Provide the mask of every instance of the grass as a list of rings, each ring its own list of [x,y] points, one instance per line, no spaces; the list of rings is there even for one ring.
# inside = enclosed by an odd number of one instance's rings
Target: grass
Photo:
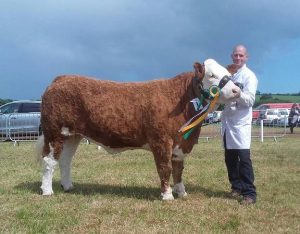
[[[260,99],[261,95],[256,95],[256,103],[258,103],[254,106],[258,106],[263,101],[265,103],[271,103],[275,102],[279,103],[279,102],[283,103],[287,102],[296,103],[300,103],[300,95],[289,95],[279,94],[281,95],[275,94],[271,94],[272,98],[266,99]]]
[[[80,145],[73,163],[72,173],[75,187],[71,193],[65,193],[60,189],[58,169],[54,177],[54,196],[46,197],[39,195],[39,189],[41,178],[40,166],[35,162],[34,143],[23,143],[15,147],[10,143],[0,143],[0,233],[300,233],[300,204],[299,200],[300,188],[300,139],[287,136],[276,141],[267,140],[262,144],[258,141],[253,141],[252,148],[252,160],[254,165],[258,195],[258,202],[253,206],[247,207],[241,206],[236,200],[227,198],[229,187],[226,173],[220,139],[216,138],[207,143],[201,140],[186,160],[184,175],[185,186],[189,194],[187,199],[177,199],[171,202],[164,202],[159,200],[159,181],[152,155],[148,152],[140,150],[130,151],[113,156],[97,150],[95,145]]]

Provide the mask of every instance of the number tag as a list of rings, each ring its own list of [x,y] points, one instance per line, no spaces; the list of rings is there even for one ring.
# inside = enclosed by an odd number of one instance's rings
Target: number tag
[[[191,101],[194,107],[195,111],[199,111],[203,109],[203,106],[199,98],[195,98],[190,101],[190,103]]]

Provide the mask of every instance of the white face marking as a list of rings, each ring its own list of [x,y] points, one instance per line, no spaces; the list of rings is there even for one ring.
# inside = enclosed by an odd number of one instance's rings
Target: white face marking
[[[182,150],[182,148],[181,150],[177,144],[173,150],[172,154],[175,155],[176,155],[176,157],[172,157],[172,160],[175,161],[183,161],[185,159],[185,155]]]
[[[208,59],[204,62],[205,68],[205,75],[203,81],[203,88],[206,89],[213,85],[217,85],[218,86],[221,79],[225,76],[230,76],[230,74],[225,67],[222,66],[212,59]],[[229,101],[232,101],[234,97],[232,90],[235,85],[232,81],[229,81],[222,89],[220,95],[220,99],[219,97],[218,103],[225,103]]]

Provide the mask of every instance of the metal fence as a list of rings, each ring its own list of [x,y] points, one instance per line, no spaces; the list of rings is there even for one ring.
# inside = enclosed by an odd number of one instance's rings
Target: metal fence
[[[40,113],[13,113],[8,115],[4,114],[0,114],[0,141],[6,141],[8,140],[16,142],[21,141],[32,141],[37,140],[38,136],[41,134],[40,119]]]
[[[215,122],[217,123],[206,124],[202,125],[201,129],[200,138],[200,139],[204,139],[208,142],[209,140],[214,138],[222,136],[221,135],[221,123],[219,122]]]
[[[23,141],[35,141],[41,133],[40,122],[40,117],[39,113],[33,113],[31,114],[12,114],[7,116],[3,115],[0,115],[0,141],[6,141],[8,140],[16,142]],[[275,140],[280,137],[285,136],[288,130],[287,121],[281,122],[275,122],[271,124],[267,124],[263,119],[259,122],[254,122],[252,126],[252,137],[259,139],[263,141],[264,138],[272,138]],[[216,123],[208,124],[202,126],[201,131],[200,138],[208,141],[214,138],[221,137],[221,122]]]
[[[281,119],[281,122],[275,121],[269,124],[266,120],[262,120],[255,122],[252,123],[252,129],[251,134],[252,138],[256,138],[263,142],[264,138],[273,138],[276,142],[277,138],[283,137],[287,134],[288,130],[287,116],[286,119]],[[207,125],[202,126],[201,131],[200,138],[206,139],[206,141],[208,141],[213,138],[220,137],[221,137],[221,123],[220,122]]]
[[[252,124],[252,137],[257,138],[259,138],[263,143],[264,138],[273,138],[276,142],[278,138],[283,137],[287,134],[288,128],[288,116],[277,121],[272,121],[271,123],[266,120],[262,119]]]

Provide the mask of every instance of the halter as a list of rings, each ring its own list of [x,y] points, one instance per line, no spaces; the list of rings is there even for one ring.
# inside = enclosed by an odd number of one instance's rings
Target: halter
[[[198,125],[203,122],[206,117],[211,110],[215,107],[215,105],[219,98],[221,89],[231,80],[229,76],[224,76],[220,81],[218,86],[214,85],[210,86],[209,89],[203,89],[203,85],[201,80],[200,82],[195,76],[193,79],[193,92],[200,100],[202,103],[204,98],[208,103],[199,113],[194,116],[179,129],[179,133],[180,132],[184,133],[183,138],[186,140],[190,135],[197,125]],[[197,84],[199,85],[195,85],[195,82],[199,83]],[[196,90],[195,87],[199,87]],[[198,95],[201,94],[203,95]]]

